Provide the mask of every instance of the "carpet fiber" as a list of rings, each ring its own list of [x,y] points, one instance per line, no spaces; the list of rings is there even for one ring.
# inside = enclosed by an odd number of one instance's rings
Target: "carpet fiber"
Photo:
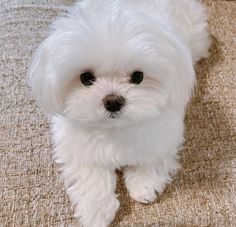
[[[131,200],[125,188],[120,172],[117,192],[120,194],[121,206],[112,227],[175,226],[236,226],[236,63],[236,43],[235,39],[236,29],[236,1],[210,0],[203,0],[209,11],[209,27],[213,41],[210,58],[199,63],[197,67],[198,86],[194,96],[188,108],[186,119],[186,141],[183,148],[180,152],[182,168],[175,177],[173,184],[169,185],[162,196],[158,198],[156,202],[150,205],[142,205]],[[63,187],[58,178],[57,167],[52,160],[52,149],[50,137],[49,123],[35,102],[27,85],[25,76],[28,63],[33,52],[46,35],[48,26],[57,15],[64,11],[66,5],[71,5],[74,1],[66,0],[0,0],[0,147],[0,226],[75,226],[72,209]]]

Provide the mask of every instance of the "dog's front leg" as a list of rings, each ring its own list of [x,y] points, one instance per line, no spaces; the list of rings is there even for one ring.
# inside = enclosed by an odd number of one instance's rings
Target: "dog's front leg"
[[[171,156],[154,165],[152,164],[148,164],[138,165],[126,167],[124,174],[126,186],[129,192],[131,197],[135,200],[142,203],[148,203],[153,202],[156,198],[156,193],[162,193],[167,183],[171,182],[171,173],[174,173],[178,169],[179,165],[175,158],[171,157]]]
[[[67,187],[67,191],[73,204],[75,205],[75,216],[84,227],[107,227],[112,221],[119,206],[119,202],[116,197],[115,191],[116,183],[116,176],[114,171],[101,167],[93,167],[81,165],[78,166],[72,165],[69,167],[64,169],[63,173],[65,173],[63,177],[65,181]]]

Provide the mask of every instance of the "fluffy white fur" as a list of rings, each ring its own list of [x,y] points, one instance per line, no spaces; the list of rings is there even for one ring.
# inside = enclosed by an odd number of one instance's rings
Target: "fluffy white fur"
[[[63,18],[59,18],[53,23],[51,32],[47,39],[40,45],[35,54],[29,72],[33,93],[46,111],[51,114],[53,121],[53,135],[55,146],[54,154],[56,162],[62,165],[62,176],[72,202],[75,206],[75,215],[85,227],[106,227],[111,223],[119,206],[119,202],[115,193],[116,181],[115,169],[124,167],[125,182],[131,197],[140,202],[146,203],[154,201],[157,193],[161,193],[171,180],[171,173],[175,172],[179,165],[177,159],[177,152],[183,140],[185,107],[190,98],[195,82],[194,64],[201,58],[207,56],[209,43],[209,38],[207,30],[207,18],[205,10],[196,0],[83,0],[76,3]],[[112,92],[121,95],[126,98],[126,103],[116,118],[110,118],[102,103],[103,98]],[[80,81],[80,74],[89,69],[95,73],[96,81],[92,86],[86,87]],[[144,81],[138,85],[129,83],[130,76],[134,70],[144,71]]]

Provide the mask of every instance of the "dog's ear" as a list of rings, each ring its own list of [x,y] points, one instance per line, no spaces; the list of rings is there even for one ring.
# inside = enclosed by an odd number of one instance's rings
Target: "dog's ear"
[[[56,76],[54,72],[53,68],[50,63],[52,56],[50,52],[50,47],[53,41],[52,37],[49,37],[38,47],[34,55],[30,66],[28,72],[28,80],[31,87],[34,95],[38,101],[40,103],[47,113],[53,114],[54,113],[62,113],[62,95],[59,87],[55,80]]]

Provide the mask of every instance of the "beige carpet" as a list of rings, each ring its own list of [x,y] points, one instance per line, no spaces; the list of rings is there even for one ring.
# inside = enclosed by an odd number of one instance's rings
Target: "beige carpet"
[[[188,109],[186,120],[186,142],[184,148],[181,152],[181,160],[183,167],[173,182],[156,202],[150,205],[141,205],[131,200],[124,187],[122,180],[119,181],[118,190],[122,204],[113,226],[137,227],[150,226],[236,226],[236,60],[236,1],[210,0],[204,0],[209,10],[209,27],[213,37],[213,42],[210,58],[201,62],[197,67],[198,79],[198,86],[194,97]],[[62,4],[69,5],[74,1],[60,0],[0,0],[0,128],[0,226],[75,226],[75,220],[73,219],[71,206],[61,183],[59,183],[56,167],[52,160],[49,126],[46,118],[33,99],[30,91],[26,84],[25,73],[31,55],[38,43],[45,37],[48,26],[55,16],[63,10]]]

